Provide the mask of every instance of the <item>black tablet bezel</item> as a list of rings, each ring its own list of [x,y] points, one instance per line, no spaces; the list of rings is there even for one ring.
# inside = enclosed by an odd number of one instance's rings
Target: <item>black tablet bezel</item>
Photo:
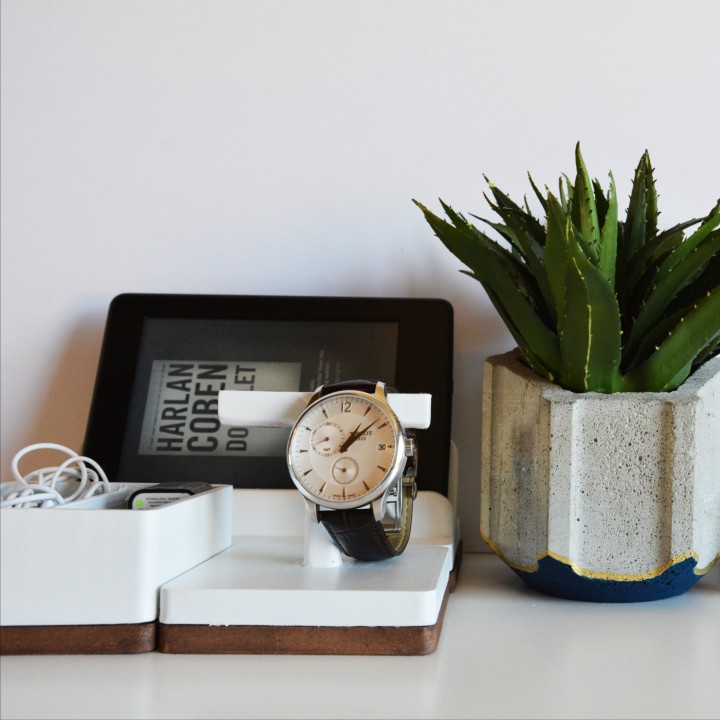
[[[143,333],[146,319],[328,321],[348,323],[395,322],[398,329],[396,383],[399,391],[409,393],[430,393],[432,397],[432,420],[430,428],[419,431],[420,460],[418,470],[418,487],[447,495],[452,397],[453,309],[447,300],[432,298],[381,298],[286,296],[142,294],[122,294],[113,299],[109,309],[83,449],[83,453],[100,463],[110,478],[120,482],[149,482],[197,480],[250,488],[292,488],[284,458],[270,457],[253,460],[252,473],[242,472],[245,459],[225,456],[175,457],[164,456],[148,460],[140,477],[123,477],[119,475]]]

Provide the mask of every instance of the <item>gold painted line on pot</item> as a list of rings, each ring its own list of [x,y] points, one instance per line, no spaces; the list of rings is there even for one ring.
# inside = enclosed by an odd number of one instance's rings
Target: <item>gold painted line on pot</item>
[[[720,551],[717,556],[706,566],[703,568],[697,568],[694,570],[694,574],[702,576],[711,570],[720,560]]]
[[[515,563],[505,556],[496,544],[481,532],[480,534],[482,539],[488,544],[495,554],[499,556],[501,560],[502,560],[513,569],[525,572],[532,573],[538,571],[538,566],[536,562],[533,566],[525,566]],[[538,556],[537,560],[541,559],[541,556]]]
[[[661,575],[671,567],[690,558],[699,559],[697,553],[691,552],[676,556],[663,565],[648,572],[633,574],[613,573],[589,570],[581,567],[574,563],[568,558],[550,551],[537,555],[535,564],[528,566],[521,565],[508,559],[495,543],[481,533],[482,538],[501,559],[513,569],[524,572],[533,573],[538,570],[538,562],[544,558],[549,557],[570,567],[578,575],[592,579],[607,580],[621,582],[628,582],[652,579]],[[703,575],[711,569],[720,558],[720,553],[709,565],[702,569],[694,568],[694,574]]]

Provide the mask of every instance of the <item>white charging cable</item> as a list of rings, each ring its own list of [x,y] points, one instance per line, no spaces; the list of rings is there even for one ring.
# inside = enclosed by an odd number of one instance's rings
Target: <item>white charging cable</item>
[[[50,443],[38,443],[27,447],[16,454],[12,461],[12,471],[15,482],[3,484],[0,508],[48,508],[55,507],[111,491],[111,487],[106,475],[98,463],[88,457],[77,455],[73,450],[61,445]],[[57,450],[70,457],[57,467],[48,467],[35,470],[24,476],[20,473],[19,462],[25,455],[38,450]],[[76,488],[72,482],[72,493],[63,496],[58,485],[65,481],[79,481]]]

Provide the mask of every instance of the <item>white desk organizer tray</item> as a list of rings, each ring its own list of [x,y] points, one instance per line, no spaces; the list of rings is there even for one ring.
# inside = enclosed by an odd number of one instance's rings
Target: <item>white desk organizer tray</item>
[[[103,507],[103,495],[68,506],[49,509],[1,509],[1,535],[0,626],[59,626],[136,624],[156,621],[158,616],[158,593],[161,585],[230,546],[232,535],[232,486],[216,486],[210,491],[178,500],[165,506],[144,510],[126,510],[126,495],[149,484],[129,484],[126,492],[119,492],[124,487],[113,483],[114,490]]]
[[[458,553],[458,524],[454,509],[448,499],[436,492],[419,492],[415,502],[411,535],[408,546],[400,557],[376,563],[355,561],[344,556],[331,544],[324,528],[310,521],[303,498],[295,490],[234,490],[233,546],[202,564],[162,586],[160,596],[159,650],[165,652],[197,652],[318,654],[426,654],[436,647],[448,592],[454,587],[455,558]]]
[[[409,544],[401,556],[381,562],[360,562],[347,558],[334,546],[324,528],[311,520],[302,496],[296,490],[236,490],[234,494],[233,547],[163,586],[160,598],[159,649],[164,652],[189,652],[340,654],[425,654],[434,650],[438,640],[447,596],[454,582],[454,567],[458,546],[458,524],[453,506],[449,499],[435,492],[419,492],[416,498]],[[290,426],[308,402],[309,393],[222,391],[219,397],[219,417],[224,424],[243,426]],[[388,400],[406,427],[421,428],[429,426],[431,396],[424,394],[391,394]]]

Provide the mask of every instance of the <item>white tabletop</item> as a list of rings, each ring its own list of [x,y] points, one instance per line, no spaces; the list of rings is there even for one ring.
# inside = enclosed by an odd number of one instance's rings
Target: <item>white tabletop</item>
[[[558,600],[531,592],[494,555],[465,555],[459,584],[449,603],[437,652],[423,657],[381,657],[194,655],[149,654],[125,656],[5,656],[0,663],[0,716],[5,720],[20,718],[579,718],[720,718],[720,566],[713,570],[685,595],[669,600],[635,604],[595,604]]]

